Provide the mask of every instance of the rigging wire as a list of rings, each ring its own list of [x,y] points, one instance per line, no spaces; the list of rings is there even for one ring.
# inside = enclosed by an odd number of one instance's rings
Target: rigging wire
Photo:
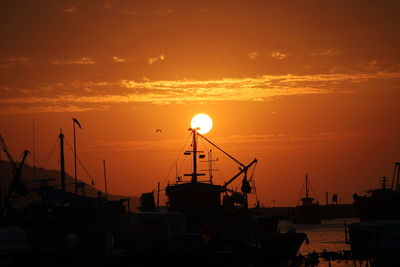
[[[225,183],[225,179],[221,172],[219,167],[218,166],[217,161],[213,162],[213,165],[214,163],[217,171],[218,171],[219,175],[217,178],[218,178],[224,183]],[[202,139],[200,139],[205,148],[205,151],[208,151],[208,146],[207,148],[205,140],[201,138]]]
[[[86,173],[91,180],[91,183],[94,187],[95,183],[94,180],[89,173],[79,158],[78,156],[77,159],[79,163]],[[65,137],[65,141],[68,147],[70,148],[71,152],[74,152],[71,145],[69,143]]]
[[[45,169],[50,158],[53,154],[57,145],[58,141],[58,139],[57,137],[50,152],[47,158],[46,159],[44,164],[42,168],[39,173],[39,175],[42,175],[44,171],[44,169]],[[41,165],[37,162],[39,166]],[[34,160],[36,161],[35,157]]]
[[[311,189],[312,192],[316,201],[318,202],[318,199],[316,194],[315,193],[310,180],[309,181],[309,182]]]
[[[40,175],[40,176],[44,176],[44,178],[48,179],[50,178],[49,173],[44,171],[45,170],[36,159],[33,155],[32,153],[31,155],[32,161],[37,164],[36,165],[31,167],[34,168],[38,168],[40,170],[39,174],[35,174],[34,179]],[[31,185],[32,182],[33,181],[29,181]]]
[[[301,198],[301,196],[303,192],[303,190],[305,186],[306,180],[307,178],[305,178],[303,182],[303,185],[302,185],[300,193],[296,201],[297,204],[298,202]],[[313,195],[316,201],[318,201],[317,197],[315,193],[310,180],[309,177],[308,177],[310,187]]]
[[[186,157],[183,157],[183,160],[180,166],[179,165],[179,169],[177,171],[177,176],[179,172],[180,174],[186,160]]]
[[[204,147],[204,151],[206,152],[210,151],[209,150],[204,141],[201,139],[201,143],[202,143]],[[208,165],[208,168],[210,168],[210,165]],[[208,158],[207,160],[209,160]]]
[[[180,151],[177,157],[174,162],[174,163],[171,167],[168,173],[161,184],[159,185],[162,185],[164,188],[167,179],[168,179],[171,172],[175,165],[176,167],[178,160],[182,153],[182,152],[185,148],[192,133],[190,133],[184,145]]]
[[[249,179],[248,180],[252,182],[255,196],[257,202],[258,204],[259,200],[257,194],[255,182],[255,179],[253,178],[255,170],[257,166],[258,161],[257,163],[256,161],[255,165],[256,166],[254,166]]]
[[[299,203],[300,199],[301,199],[301,195],[302,195],[305,183],[306,182],[305,179],[304,179],[300,192],[297,199],[296,199],[295,203]]]

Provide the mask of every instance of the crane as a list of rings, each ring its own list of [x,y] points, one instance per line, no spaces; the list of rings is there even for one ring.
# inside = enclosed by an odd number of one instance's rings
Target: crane
[[[246,165],[245,165],[230,155],[219,147],[204,136],[197,132],[196,132],[198,136],[199,136],[222,152],[234,161],[239,165],[240,165],[239,170],[240,171],[227,182],[226,181],[222,188],[227,191],[227,186],[230,184],[238,177],[242,174],[244,174],[244,177],[242,181],[242,186],[241,188],[243,193],[247,194],[251,192],[251,187],[248,180],[247,179],[247,172],[250,167],[254,164],[256,164],[258,160],[254,159],[250,164]]]
[[[26,159],[30,152],[28,150],[24,150],[21,161],[20,161],[19,165],[15,162],[1,134],[0,137],[0,147],[1,149],[6,155],[13,167],[14,173],[14,175],[10,186],[5,197],[4,198],[4,205],[1,212],[1,215],[4,216],[9,208],[10,208],[10,201],[12,193],[15,192],[21,195],[25,195],[27,194],[27,190],[21,179],[22,171],[22,169],[25,163]]]

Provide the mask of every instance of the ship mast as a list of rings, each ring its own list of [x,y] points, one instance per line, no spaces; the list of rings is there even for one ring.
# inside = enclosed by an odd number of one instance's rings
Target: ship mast
[[[62,191],[66,192],[66,185],[65,172],[65,168],[64,151],[64,136],[62,132],[62,129],[60,129],[59,139],[60,141],[60,169],[61,183],[61,187]]]
[[[196,129],[192,129],[193,141],[193,170],[191,182],[193,183],[197,183],[197,131]]]
[[[305,178],[306,182],[305,180],[306,184],[306,198],[309,198],[309,194],[308,183],[308,177],[307,172]]]

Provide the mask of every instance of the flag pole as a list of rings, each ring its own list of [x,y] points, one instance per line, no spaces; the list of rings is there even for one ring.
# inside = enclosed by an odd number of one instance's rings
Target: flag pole
[[[78,192],[77,179],[77,175],[76,160],[77,156],[76,158],[76,142],[75,125],[75,121],[73,121],[73,127],[74,143],[74,174],[75,190],[75,194],[79,193]]]
[[[104,176],[105,188],[105,192],[107,201],[108,199],[108,191],[107,182],[106,167],[106,162],[104,159],[103,162]]]

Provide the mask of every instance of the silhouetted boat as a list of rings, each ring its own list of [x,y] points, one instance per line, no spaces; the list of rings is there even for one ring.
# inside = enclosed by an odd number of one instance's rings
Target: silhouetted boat
[[[390,188],[388,187],[386,177],[382,177],[381,183],[381,187],[367,191],[366,195],[359,196],[357,193],[353,195],[354,200],[353,204],[357,211],[360,219],[360,223],[354,223],[349,225],[349,240],[352,252],[355,257],[367,259],[370,261],[372,266],[400,266],[400,192],[399,188],[400,162],[395,162],[393,177]]]
[[[261,212],[248,209],[248,194],[252,192],[251,179],[247,175],[249,169],[257,164],[256,158],[246,166],[213,143],[194,129],[190,129],[192,140],[191,150],[183,154],[192,156],[192,173],[183,176],[190,177],[190,181],[182,181],[182,178],[178,177],[176,183],[167,185],[165,189],[168,204],[167,212],[157,211],[153,193],[146,193],[141,196],[141,213],[133,214],[135,223],[129,226],[130,242],[139,253],[135,255],[152,255],[151,250],[157,255],[165,250],[179,254],[178,250],[184,255],[203,255],[202,260],[210,258],[216,266],[216,257],[222,262],[222,266],[246,266],[250,263],[263,265],[273,262],[278,262],[294,258],[306,237],[306,233],[297,233],[293,230],[285,233],[280,233],[277,227],[278,221],[272,217],[261,216]],[[197,158],[204,158],[204,154],[196,148],[199,137],[206,141],[226,155],[240,166],[238,173],[222,185],[213,184],[211,174],[209,180],[199,182],[198,177],[205,175],[197,171]],[[241,192],[233,190],[227,187],[242,174]],[[193,260],[188,264],[192,265]]]
[[[301,199],[302,203],[302,205],[296,206],[293,211],[292,218],[292,222],[295,224],[319,224],[321,223],[321,219],[319,203],[318,202],[314,202],[314,198],[310,197],[309,192],[309,179],[307,174],[306,173],[305,180],[305,197]]]
[[[47,266],[66,266],[68,262],[75,265],[83,264],[85,257],[90,258],[93,266],[103,258],[110,249],[113,238],[115,243],[120,242],[122,229],[129,219],[125,206],[126,199],[109,200],[96,190],[100,194],[88,196],[84,194],[84,183],[79,182],[78,186],[82,191],[82,195],[66,190],[66,175],[61,167],[61,187],[49,184],[55,178],[37,179],[31,179],[29,184],[27,180],[22,179],[22,173],[29,151],[24,151],[20,164],[14,161],[3,139],[0,134],[0,148],[7,156],[9,160],[8,169],[10,186],[6,189],[7,195],[0,197],[0,247],[1,261],[4,266]],[[61,132],[60,137],[61,151],[61,166],[63,167],[63,136]],[[68,255],[68,260],[64,262],[61,258]],[[5,162],[1,162],[0,166],[5,167]],[[87,189],[95,190],[93,187],[87,186]]]
[[[360,221],[383,220],[389,220],[393,219],[400,220],[400,189],[399,184],[400,166],[400,162],[396,162],[395,164],[392,182],[390,189],[387,185],[387,181],[386,177],[382,177],[381,183],[381,187],[376,189],[369,190],[365,195],[361,195],[355,194],[353,196],[354,201],[353,203],[359,215]]]

